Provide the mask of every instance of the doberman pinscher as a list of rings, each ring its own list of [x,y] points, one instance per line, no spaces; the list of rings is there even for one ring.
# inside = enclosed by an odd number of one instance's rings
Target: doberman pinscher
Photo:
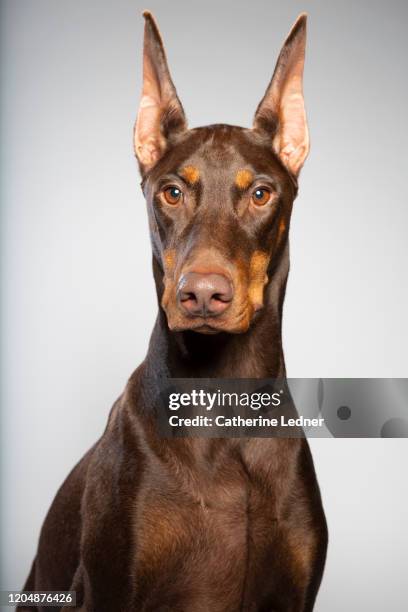
[[[25,590],[76,590],[78,610],[90,612],[239,612],[306,612],[313,609],[323,570],[327,544],[327,528],[310,450],[305,438],[161,438],[152,417],[156,395],[169,378],[285,378],[281,333],[282,309],[289,264],[288,235],[292,205],[297,193],[297,177],[310,148],[302,88],[306,32],[306,15],[299,16],[280,53],[273,77],[256,112],[252,130],[223,124],[188,130],[185,116],[170,75],[161,38],[152,15],[146,11],[143,65],[143,91],[134,134],[135,150],[142,176],[142,186],[148,209],[159,310],[145,362],[132,374],[123,394],[113,406],[105,433],[73,470],[55,497],[41,532],[38,551]]]

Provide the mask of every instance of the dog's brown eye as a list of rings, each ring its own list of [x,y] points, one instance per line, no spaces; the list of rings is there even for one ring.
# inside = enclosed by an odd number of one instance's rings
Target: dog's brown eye
[[[169,186],[163,191],[163,195],[164,197],[166,202],[171,205],[175,205],[178,204],[181,198],[182,194],[181,190],[178,187],[174,186]]]
[[[257,206],[263,206],[267,204],[270,200],[271,198],[271,191],[265,188],[258,188],[253,192],[252,197],[252,202]]]

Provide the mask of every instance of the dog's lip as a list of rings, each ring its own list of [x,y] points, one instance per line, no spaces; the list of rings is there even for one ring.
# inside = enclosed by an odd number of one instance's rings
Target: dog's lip
[[[198,327],[192,328],[192,331],[199,333],[206,334],[215,334],[219,333],[224,330],[212,326],[208,324],[205,324]]]
[[[218,326],[205,321],[206,320],[201,320],[197,322],[188,323],[188,322],[177,325],[171,328],[174,331],[192,331],[200,333],[217,333],[225,331],[224,326]]]
[[[195,323],[189,324],[188,323],[176,325],[171,327],[172,331],[180,332],[187,331],[191,331],[202,334],[213,335],[219,333],[227,333],[236,334],[245,332],[248,328],[239,328],[235,325],[228,325],[227,323],[219,324],[213,323],[204,319],[200,320]]]

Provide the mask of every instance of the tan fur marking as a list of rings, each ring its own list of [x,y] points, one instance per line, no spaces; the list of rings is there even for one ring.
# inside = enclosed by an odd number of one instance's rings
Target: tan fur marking
[[[316,548],[313,534],[308,535],[306,534],[299,534],[295,532],[298,537],[297,541],[293,537],[289,537],[289,549],[291,550],[292,556],[293,567],[298,577],[299,582],[303,582],[307,581],[312,566]],[[302,538],[301,545],[299,542],[299,538]]]
[[[250,282],[248,292],[249,300],[255,308],[263,306],[263,292],[264,286],[267,282],[268,278],[266,273],[269,262],[269,257],[267,253],[260,251],[255,251],[251,257],[250,266]]]
[[[153,492],[152,496],[156,503],[145,503],[139,521],[144,526],[142,530],[136,528],[138,533],[139,543],[138,549],[136,554],[138,563],[148,569],[155,566],[163,559],[171,558],[180,548],[188,542],[188,528],[186,528],[186,516],[183,517],[183,513],[177,511],[178,509],[176,505],[169,502],[157,492]],[[185,514],[189,507],[187,503],[183,509]]]
[[[198,169],[196,167],[192,166],[187,166],[182,169],[181,174],[184,179],[189,183],[193,185],[198,181],[200,177],[200,173]]]
[[[162,306],[165,308],[169,302],[172,292],[174,288],[174,272],[176,264],[176,249],[166,249],[163,254],[164,280],[164,290],[162,298]]]
[[[236,186],[240,189],[244,189],[248,188],[253,181],[254,178],[252,172],[246,169],[243,169],[238,171],[235,178],[235,182]]]
[[[167,276],[171,276],[174,270],[176,261],[176,251],[173,249],[169,249],[163,252],[163,260],[165,275]]]
[[[255,251],[251,257],[250,266],[250,272],[251,280],[259,280],[259,279],[263,280],[265,273],[269,260],[268,254],[262,251]]]
[[[279,225],[279,236],[281,236],[284,232],[286,228],[286,224],[284,220],[282,219],[281,218]]]

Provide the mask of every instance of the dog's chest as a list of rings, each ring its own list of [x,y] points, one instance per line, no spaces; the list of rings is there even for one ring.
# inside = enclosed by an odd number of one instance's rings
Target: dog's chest
[[[248,564],[250,542],[256,534],[275,529],[275,502],[272,487],[253,485],[241,454],[236,452],[236,446],[233,442],[230,449],[204,462],[163,464],[153,463],[147,473],[136,503],[134,522],[135,553],[134,557],[135,579],[137,586],[137,603],[144,602],[143,610],[160,609],[161,602],[171,600],[173,595],[183,611],[182,600],[191,609],[213,611],[239,608],[242,596]]]

